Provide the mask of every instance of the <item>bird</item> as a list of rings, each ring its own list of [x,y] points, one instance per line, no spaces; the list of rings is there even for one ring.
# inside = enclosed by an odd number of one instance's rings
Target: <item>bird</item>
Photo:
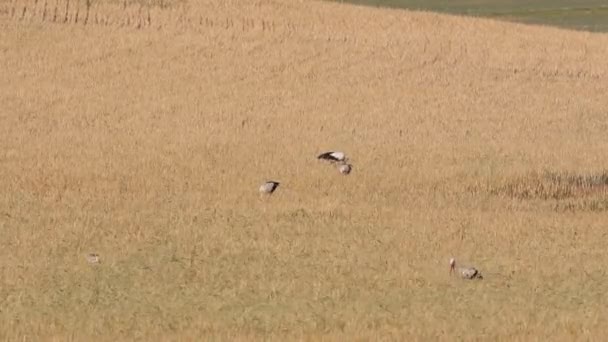
[[[464,279],[483,279],[483,277],[480,272],[480,271],[473,267],[468,267],[456,268],[456,262],[455,258],[451,258],[449,262],[450,266],[450,275],[454,274],[455,273]]]
[[[344,175],[348,175],[351,171],[352,169],[352,165],[348,164],[341,164],[338,168],[339,172]]]
[[[332,162],[343,162],[347,160],[345,153],[338,151],[330,151],[321,154],[316,158],[319,159],[324,160]]]
[[[266,195],[264,194],[270,195],[276,190],[280,183],[275,181],[267,181],[259,187],[259,191],[261,195]]]
[[[86,255],[86,260],[91,264],[99,264],[100,262],[100,258],[99,254],[95,253],[90,253]]]

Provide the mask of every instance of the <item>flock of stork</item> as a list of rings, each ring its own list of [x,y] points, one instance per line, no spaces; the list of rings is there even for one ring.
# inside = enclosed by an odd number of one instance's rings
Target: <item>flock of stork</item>
[[[336,165],[338,170],[341,174],[346,175],[350,174],[352,169],[352,165],[348,163],[348,159],[344,153],[339,151],[331,151],[320,154],[317,159],[329,162]],[[275,192],[280,184],[279,182],[270,180],[271,181],[267,181],[259,187],[259,191],[262,196],[268,196]]]
[[[337,151],[328,151],[317,156],[317,159],[329,162],[336,165],[339,172],[344,175],[349,175],[352,169],[352,165],[348,164],[348,160],[344,152]],[[454,257],[449,260],[450,270],[450,275],[456,275],[464,279],[484,279],[480,272],[474,267],[456,267],[456,261]],[[279,182],[270,180],[272,181],[267,181],[259,187],[260,196],[269,196],[273,194],[280,184]]]
[[[337,166],[337,169],[342,175],[349,175],[352,169],[352,165],[348,163],[348,159],[344,153],[339,151],[330,151],[318,155],[317,159],[331,163],[333,165]],[[456,275],[464,279],[483,279],[483,277],[477,269],[473,267],[456,267],[456,260],[452,257],[449,261],[450,269],[450,275]],[[267,181],[259,187],[260,196],[270,196],[276,191],[280,183],[276,181]],[[99,254],[95,253],[91,253],[86,256],[87,261],[91,264],[98,264],[101,262]]]

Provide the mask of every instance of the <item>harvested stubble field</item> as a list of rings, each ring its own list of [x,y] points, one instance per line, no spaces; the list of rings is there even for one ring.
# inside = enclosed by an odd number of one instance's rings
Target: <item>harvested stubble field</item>
[[[0,0],[0,301],[1,338],[11,340],[117,340],[284,339],[329,340],[471,340],[543,340],[602,339],[608,331],[607,215],[608,35],[441,15],[308,1],[199,1],[145,5],[116,2],[51,0],[25,1]],[[329,148],[347,151],[355,167],[348,177],[314,158]],[[448,257],[480,267],[484,281],[464,281],[448,277]],[[270,200],[261,201],[256,188],[268,178],[282,183]],[[102,256],[100,265],[89,265],[85,256],[92,251]]]

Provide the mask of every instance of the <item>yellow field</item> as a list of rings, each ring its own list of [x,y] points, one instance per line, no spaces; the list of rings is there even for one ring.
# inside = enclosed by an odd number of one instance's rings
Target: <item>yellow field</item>
[[[0,338],[10,340],[251,340],[379,340],[601,340],[608,331],[607,181],[603,171],[608,165],[608,36],[477,19],[308,1],[192,1],[184,6],[153,0],[154,6],[124,5],[122,1],[95,2],[87,11],[85,0],[0,0]],[[345,151],[352,158],[353,172],[345,177],[315,157],[332,148]],[[486,279],[472,282],[449,277],[449,257],[478,267]],[[275,195],[261,201],[257,187],[268,178],[282,182]],[[86,254],[100,253],[100,265],[87,264]]]

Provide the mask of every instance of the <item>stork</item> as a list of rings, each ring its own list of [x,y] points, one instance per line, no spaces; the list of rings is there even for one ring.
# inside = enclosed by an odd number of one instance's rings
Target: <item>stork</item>
[[[338,151],[331,151],[320,154],[317,158],[319,159],[329,161],[333,163],[334,162],[343,162],[347,160],[345,153]]]
[[[450,275],[454,274],[454,273],[461,277],[463,279],[483,279],[483,277],[479,271],[476,268],[472,267],[461,267],[457,268],[456,266],[456,262],[455,258],[451,258],[449,262],[450,266]]]
[[[352,169],[352,165],[348,164],[341,164],[338,168],[339,172],[344,175],[348,175],[351,171]]]
[[[100,262],[100,258],[99,254],[95,253],[90,253],[86,255],[86,260],[91,264],[99,264]]]
[[[270,195],[276,190],[280,183],[275,181],[267,181],[259,187],[259,191],[261,195]]]

